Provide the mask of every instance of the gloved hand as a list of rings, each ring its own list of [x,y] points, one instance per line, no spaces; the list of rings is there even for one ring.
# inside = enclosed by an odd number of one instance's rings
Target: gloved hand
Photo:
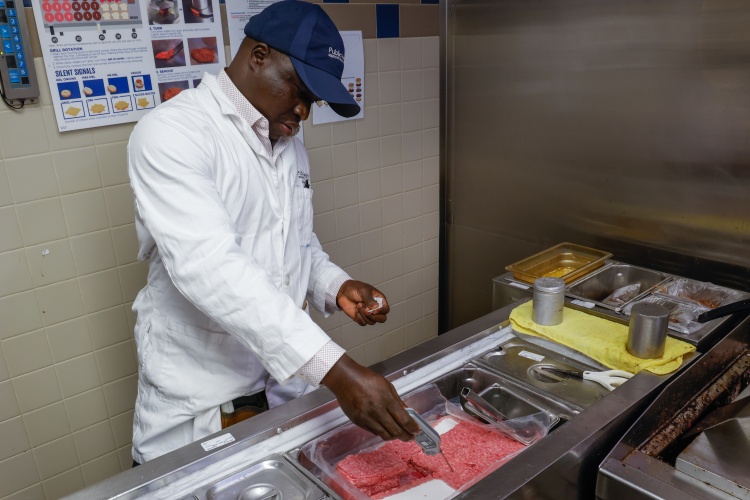
[[[371,285],[360,281],[352,280],[344,282],[338,292],[336,301],[340,308],[351,318],[362,326],[385,322],[390,309],[386,298],[384,294]],[[382,307],[379,307],[373,297],[380,297],[383,301]],[[376,310],[370,314],[371,310]]]
[[[379,374],[357,363],[345,354],[335,364],[322,380],[322,384],[334,393],[342,409],[352,422],[385,440],[398,439],[409,442],[419,431],[419,427],[404,409],[404,405],[392,384]]]

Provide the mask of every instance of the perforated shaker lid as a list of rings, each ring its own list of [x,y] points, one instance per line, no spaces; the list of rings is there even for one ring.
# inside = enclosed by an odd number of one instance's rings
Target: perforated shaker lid
[[[536,290],[547,293],[557,293],[564,292],[565,288],[565,283],[563,279],[554,277],[541,277],[543,278],[538,278],[534,281],[533,286]]]

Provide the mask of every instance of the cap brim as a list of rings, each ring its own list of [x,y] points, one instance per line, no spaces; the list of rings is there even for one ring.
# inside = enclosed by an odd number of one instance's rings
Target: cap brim
[[[334,112],[343,117],[348,118],[355,116],[360,113],[360,107],[339,79],[328,73],[307,64],[293,57],[290,58],[299,76],[311,92],[321,99],[326,101],[330,106]]]

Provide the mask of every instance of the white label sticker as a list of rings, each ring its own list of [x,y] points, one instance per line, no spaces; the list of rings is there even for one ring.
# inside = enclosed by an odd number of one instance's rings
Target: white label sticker
[[[202,443],[201,445],[205,451],[209,451],[224,445],[235,441],[235,438],[229,433],[228,433]]]
[[[539,362],[543,360],[544,356],[539,354],[523,350],[517,354],[522,357],[523,357]]]
[[[508,284],[517,288],[523,289],[524,290],[528,290],[530,287],[517,282],[509,281]]]
[[[590,309],[594,307],[596,303],[575,299],[577,300],[572,300],[571,303]]]

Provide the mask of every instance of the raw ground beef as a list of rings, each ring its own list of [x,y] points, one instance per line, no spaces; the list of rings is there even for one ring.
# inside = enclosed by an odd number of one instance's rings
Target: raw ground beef
[[[348,456],[337,465],[338,470],[346,480],[372,498],[379,499],[407,490],[432,479],[440,479],[456,490],[468,483],[492,466],[497,466],[508,456],[524,448],[524,445],[512,439],[470,423],[462,422],[441,436],[441,450],[453,468],[452,472],[441,455],[427,456],[415,442],[390,441],[376,450]]]

